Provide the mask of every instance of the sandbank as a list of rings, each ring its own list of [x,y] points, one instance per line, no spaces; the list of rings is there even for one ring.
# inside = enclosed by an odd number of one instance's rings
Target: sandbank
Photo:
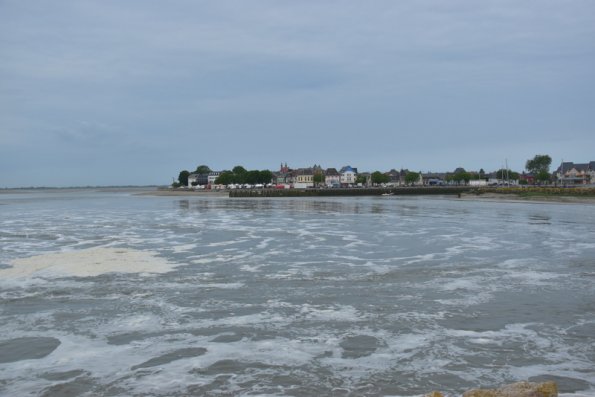
[[[183,196],[206,197],[229,197],[229,191],[213,191],[209,190],[207,191],[195,190],[173,189],[157,189],[159,190],[147,191],[138,193],[135,195],[148,196]]]
[[[586,196],[582,197],[578,196],[536,195],[528,195],[526,196],[513,193],[484,193],[480,194],[464,193],[458,198],[461,200],[477,200],[486,201],[509,202],[516,202],[525,203],[529,202],[534,203],[553,203],[576,204],[595,204],[595,196]]]
[[[99,247],[66,252],[51,253],[16,259],[10,262],[11,268],[0,269],[0,279],[11,279],[33,277],[91,277],[113,272],[122,273],[165,273],[174,269],[177,265],[159,257],[156,253],[149,251],[144,251],[122,248],[103,248]]]

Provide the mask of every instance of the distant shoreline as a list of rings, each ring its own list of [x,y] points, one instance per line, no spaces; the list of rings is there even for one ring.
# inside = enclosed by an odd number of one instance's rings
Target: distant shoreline
[[[426,187],[421,191],[417,190],[406,193],[404,187],[389,190],[395,192],[391,197],[398,197],[431,195],[435,197],[440,196],[454,200],[477,201],[491,201],[496,202],[549,204],[553,203],[566,204],[582,204],[595,205],[595,195],[587,194],[578,195],[572,194],[551,193],[545,188],[543,192],[534,192],[514,189],[516,191],[491,189],[487,191],[467,188],[459,194],[454,192],[448,192],[444,195],[438,193],[439,188],[430,188]],[[0,189],[0,195],[5,194],[39,193],[46,192],[74,192],[88,190],[94,190],[100,192],[129,192],[136,196],[189,197],[229,198],[231,190],[203,190],[175,189],[153,186],[123,186],[121,187],[82,187],[60,188],[22,188]],[[322,189],[324,194],[314,194],[310,191],[298,189],[291,189],[291,194],[278,196],[287,198],[294,197],[344,197],[381,196],[382,189],[374,190],[374,195],[365,189],[358,188],[351,191],[334,192],[329,189]],[[257,198],[266,198],[277,197],[277,195],[269,196],[258,190],[248,190],[236,197]]]
[[[533,203],[540,204],[556,203],[575,204],[595,204],[595,196],[574,196],[552,195],[533,195],[525,196],[513,193],[483,193],[479,194],[471,193],[463,193],[459,199],[461,200],[476,201],[512,202],[521,203]]]
[[[134,194],[140,196],[183,196],[206,197],[229,197],[229,191],[208,191],[186,190],[160,189],[154,190],[141,192]]]
[[[455,200],[509,202],[528,203],[536,203],[591,204],[595,204],[595,195],[575,195],[553,194],[546,191],[542,194],[538,193],[523,194],[509,191],[496,192],[492,189],[486,192],[470,189],[459,194],[452,192],[439,192],[444,194],[437,194],[440,189],[428,188],[433,190],[415,194],[419,191],[411,191],[400,195],[398,190],[394,190],[394,197],[430,195],[435,196],[441,196]],[[311,191],[290,189],[287,194],[269,195],[260,190],[250,190],[242,191],[242,194],[231,194],[239,198],[304,197],[335,197],[380,196],[380,191],[371,194],[363,189],[355,189],[351,191],[330,191],[323,188],[323,194],[317,194]],[[213,191],[197,190],[158,189],[151,191],[140,192],[135,195],[152,196],[181,196],[204,197],[230,197],[230,191],[226,190]]]

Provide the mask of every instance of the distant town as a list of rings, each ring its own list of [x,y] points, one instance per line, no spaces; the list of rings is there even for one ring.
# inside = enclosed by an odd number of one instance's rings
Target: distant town
[[[319,165],[302,168],[292,168],[286,163],[281,163],[277,171],[263,170],[248,170],[241,166],[237,166],[230,170],[215,171],[204,165],[200,165],[192,172],[185,170],[180,172],[177,180],[172,183],[172,188],[189,189],[253,189],[264,188],[287,189],[330,188],[423,186],[506,186],[538,185],[573,186],[595,184],[595,161],[584,163],[562,162],[554,172],[550,172],[551,160],[550,155],[538,155],[526,161],[525,170],[519,172],[505,168],[487,172],[482,169],[470,171],[460,167],[448,172],[418,172],[405,169],[384,171],[361,172],[355,167],[348,165],[338,168],[324,168]]]

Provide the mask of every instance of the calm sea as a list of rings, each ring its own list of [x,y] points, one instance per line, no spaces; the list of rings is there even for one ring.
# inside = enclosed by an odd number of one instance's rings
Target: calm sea
[[[555,379],[564,394],[595,395],[595,205],[511,203],[420,197],[395,197],[246,199],[138,196],[128,191],[59,190],[0,195],[0,396],[89,396],[254,395],[287,396],[415,396],[437,389],[454,395],[476,386],[490,387],[519,380]]]

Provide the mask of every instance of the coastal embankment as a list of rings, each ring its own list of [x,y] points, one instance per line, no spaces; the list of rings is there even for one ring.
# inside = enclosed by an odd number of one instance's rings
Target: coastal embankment
[[[391,195],[458,195],[471,192],[475,189],[468,186],[462,186],[444,187],[408,187],[386,188],[334,188],[290,189],[243,189],[233,190],[229,192],[229,197],[235,198],[239,197],[317,197],[342,196],[368,196]]]
[[[554,187],[488,187],[454,186],[426,186],[420,187],[368,188],[331,188],[291,189],[246,189],[224,190],[199,190],[162,188],[137,194],[142,195],[175,196],[217,197],[226,198],[306,197],[330,197],[335,196],[339,197],[360,196],[408,196],[419,195],[450,196],[465,200],[478,200],[501,201],[575,203],[595,204],[595,188],[588,188],[574,187],[570,188]]]

